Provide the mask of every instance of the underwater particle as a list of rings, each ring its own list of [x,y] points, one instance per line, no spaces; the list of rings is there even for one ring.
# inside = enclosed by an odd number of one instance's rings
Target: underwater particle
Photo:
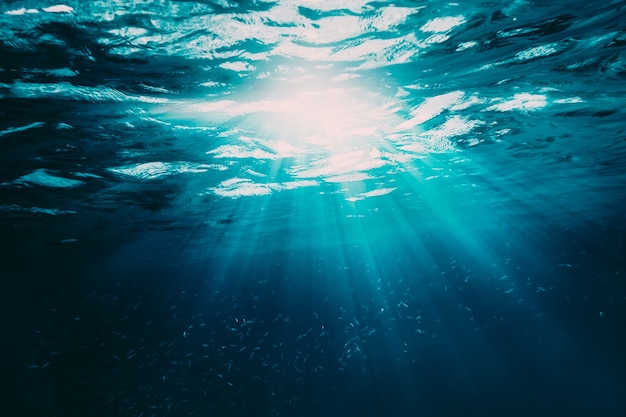
[[[79,239],[71,238],[67,238],[69,239],[65,239],[58,242],[64,244],[68,243],[72,243],[79,242]]]

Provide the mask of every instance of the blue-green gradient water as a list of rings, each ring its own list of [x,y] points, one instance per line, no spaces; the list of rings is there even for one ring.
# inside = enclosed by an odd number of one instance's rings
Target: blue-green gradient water
[[[53,417],[312,416],[626,416],[626,1],[370,1],[366,0],[186,1],[6,1],[0,3],[0,372],[2,376],[0,415]]]

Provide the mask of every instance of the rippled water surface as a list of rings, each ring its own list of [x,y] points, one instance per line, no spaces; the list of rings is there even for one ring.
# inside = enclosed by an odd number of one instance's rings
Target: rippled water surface
[[[626,162],[626,1],[368,1],[364,0],[190,1],[71,1],[62,3],[10,0],[0,3],[0,299],[3,328],[1,367],[7,383],[2,407],[17,416],[559,416],[622,416],[626,411],[626,282],[625,240]]]

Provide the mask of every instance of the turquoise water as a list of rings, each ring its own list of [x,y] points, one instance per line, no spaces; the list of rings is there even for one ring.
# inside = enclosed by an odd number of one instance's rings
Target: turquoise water
[[[625,1],[558,2],[528,1],[459,2],[277,1],[232,2],[220,1],[72,1],[59,4],[10,0],[0,5],[0,235],[2,239],[0,302],[4,328],[1,366],[9,386],[3,391],[3,408],[18,416],[504,416],[621,416],[626,410],[625,262],[626,144],[624,115],[626,64]]]

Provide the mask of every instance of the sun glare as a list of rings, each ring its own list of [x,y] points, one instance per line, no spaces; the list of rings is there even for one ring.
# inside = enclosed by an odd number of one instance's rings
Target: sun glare
[[[378,140],[394,126],[401,122],[399,116],[393,112],[393,106],[388,103],[392,100],[373,90],[358,79],[351,78],[349,74],[336,74],[331,71],[318,72],[313,70],[300,70],[296,76],[279,78],[270,82],[259,81],[258,87],[245,92],[229,95],[227,100],[198,103],[192,106],[192,110],[211,117],[239,118],[239,125],[251,134],[267,140],[285,140],[297,146],[346,147],[360,146],[373,140]]]

